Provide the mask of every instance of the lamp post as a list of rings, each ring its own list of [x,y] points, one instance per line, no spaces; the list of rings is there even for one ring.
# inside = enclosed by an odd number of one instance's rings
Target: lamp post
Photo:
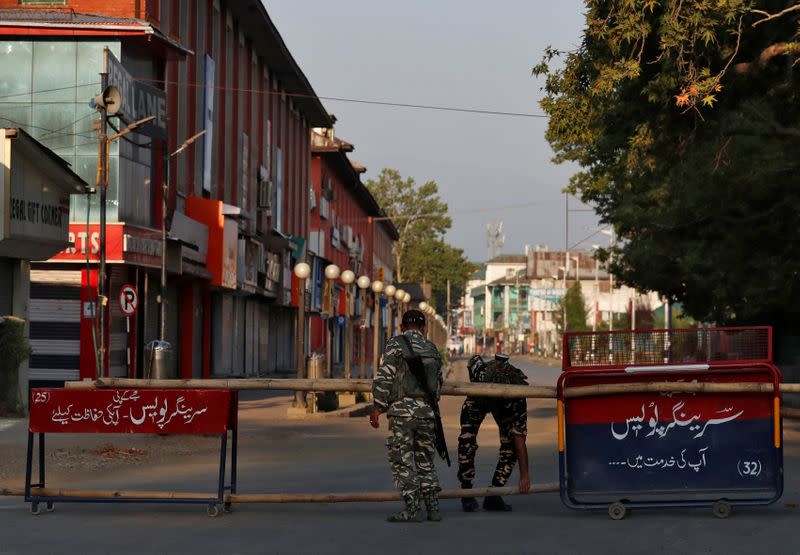
[[[335,284],[335,280],[340,276],[340,268],[334,264],[330,264],[324,268],[324,276],[327,281],[328,293],[326,300],[330,303],[328,317],[326,323],[326,372],[328,377],[332,377],[332,338],[334,321],[333,317],[335,313],[335,302],[334,298]]]
[[[393,302],[397,289],[394,285],[388,284],[384,289],[383,293],[387,300],[387,337],[393,337],[394,328],[394,313]]]
[[[373,316],[373,370],[372,375],[374,376],[377,369],[380,344],[379,346],[380,336],[380,295],[384,288],[383,282],[379,280],[374,280],[371,285],[371,289],[374,295]]]
[[[429,306],[427,302],[423,301],[417,306],[421,312],[425,315],[426,333],[426,338],[430,338],[430,330],[428,324],[428,314]]]
[[[344,379],[351,379],[352,347],[352,312],[351,308],[352,296],[352,285],[355,280],[355,273],[348,269],[341,273],[341,279],[345,286],[346,305],[345,324],[344,353]]]
[[[595,312],[593,322],[592,331],[595,332],[596,331],[599,309],[600,288],[599,285],[599,260],[597,257],[597,251],[601,246],[597,244],[593,244],[592,248],[595,252],[595,287],[594,285],[595,293]]]
[[[294,273],[299,279],[297,324],[296,331],[296,354],[297,378],[301,379],[305,377],[305,312],[306,282],[311,272],[310,266],[304,262],[300,262],[294,268]],[[306,403],[305,392],[301,391],[296,391],[293,406],[297,408],[306,408]]]
[[[164,155],[164,178],[162,188],[161,238],[161,270],[160,293],[159,299],[160,307],[160,328],[159,337],[160,341],[165,341],[166,304],[165,300],[166,292],[166,229],[167,207],[167,200],[170,178],[170,160],[182,152],[194,143],[207,132],[203,130],[183,142],[180,147],[170,154]]]
[[[98,357],[100,367],[96,370],[99,376],[106,376],[107,350],[105,328],[105,312],[108,301],[106,291],[106,233],[107,223],[106,219],[107,205],[106,197],[109,184],[108,172],[110,143],[139,127],[155,119],[155,116],[149,116],[136,121],[129,125],[124,129],[111,136],[107,136],[107,116],[111,113],[107,108],[105,98],[100,107],[101,115],[100,140],[101,156],[98,157],[98,170],[100,178],[99,188],[100,220],[99,240],[100,244],[100,257],[98,273],[98,292],[97,301],[100,310],[96,310],[99,340]],[[103,74],[104,97],[106,89],[107,74]]]
[[[401,289],[397,289],[395,293],[396,318],[398,333],[399,331],[399,327],[402,320],[402,314],[403,310],[402,305],[405,298],[406,292]]]
[[[357,286],[361,291],[361,300],[360,313],[361,317],[360,336],[360,341],[359,345],[360,349],[359,356],[360,363],[359,378],[366,378],[366,332],[367,316],[366,312],[367,304],[367,291],[370,287],[371,281],[368,276],[362,275],[356,281]]]

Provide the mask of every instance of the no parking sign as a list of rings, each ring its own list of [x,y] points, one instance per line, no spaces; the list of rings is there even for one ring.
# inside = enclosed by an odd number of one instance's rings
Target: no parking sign
[[[118,299],[120,308],[123,314],[128,317],[132,316],[135,314],[138,304],[138,295],[135,287],[129,284],[127,284],[122,286]]]

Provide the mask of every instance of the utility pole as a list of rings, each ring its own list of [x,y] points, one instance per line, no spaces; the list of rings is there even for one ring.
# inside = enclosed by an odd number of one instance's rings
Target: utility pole
[[[451,283],[450,279],[447,280],[446,301],[446,308],[447,312],[446,316],[447,332],[447,339],[449,339],[452,334],[452,329],[451,306]]]
[[[101,115],[99,138],[98,176],[100,180],[98,184],[99,192],[100,217],[99,226],[100,258],[98,276],[98,294],[94,314],[97,322],[99,341],[99,367],[96,374],[100,377],[106,377],[106,353],[107,345],[105,330],[106,324],[105,312],[107,303],[106,278],[106,208],[108,181],[108,155],[109,143],[107,135],[108,130],[106,102],[104,98],[99,107]],[[104,95],[108,85],[108,50],[104,48],[104,56],[103,71],[101,75],[101,89]]]

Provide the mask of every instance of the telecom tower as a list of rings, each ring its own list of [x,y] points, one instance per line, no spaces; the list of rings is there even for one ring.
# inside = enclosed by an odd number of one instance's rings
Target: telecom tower
[[[505,237],[502,232],[503,221],[495,221],[486,224],[488,256],[488,261],[500,255],[505,241]]]

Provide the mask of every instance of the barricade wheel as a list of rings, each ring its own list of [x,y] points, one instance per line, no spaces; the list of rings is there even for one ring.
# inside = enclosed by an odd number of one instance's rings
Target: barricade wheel
[[[219,509],[218,505],[214,504],[209,504],[207,510],[207,515],[210,517],[217,517],[219,514]]]
[[[232,505],[230,502],[226,502],[223,506],[223,510],[225,513],[229,513],[232,512]]]
[[[34,515],[39,515],[41,514],[41,510],[38,502],[33,502],[31,505],[31,514]]]
[[[731,506],[729,502],[725,500],[718,500],[713,504],[712,509],[714,516],[721,519],[725,519],[729,517],[731,513]]]
[[[609,517],[614,520],[621,520],[625,518],[628,512],[625,506],[620,502],[614,502],[609,506],[608,511]]]
[[[55,511],[54,501],[48,501],[46,505],[46,508],[47,512],[51,512]]]

